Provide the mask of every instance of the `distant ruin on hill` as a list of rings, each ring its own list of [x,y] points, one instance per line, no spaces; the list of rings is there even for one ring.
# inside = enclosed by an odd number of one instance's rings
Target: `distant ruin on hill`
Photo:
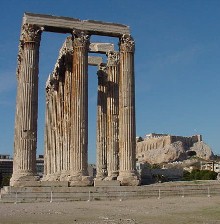
[[[159,163],[167,162],[180,161],[185,159],[190,156],[194,155],[203,159],[208,160],[212,158],[213,154],[211,148],[202,141],[202,135],[195,135],[188,137],[165,134],[149,133],[145,138],[137,137],[137,145],[136,152],[138,162]]]

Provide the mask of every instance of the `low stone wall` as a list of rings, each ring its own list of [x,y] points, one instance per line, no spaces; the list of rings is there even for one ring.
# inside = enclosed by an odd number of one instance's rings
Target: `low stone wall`
[[[5,187],[1,192],[1,197],[0,202],[9,202],[13,203],[28,202],[50,202],[73,201],[81,201],[104,200],[126,200],[134,198],[138,199],[149,198],[181,197],[193,197],[200,196],[209,197],[219,195],[220,190],[220,186],[219,181],[205,181],[201,182],[177,182],[156,184],[144,186],[137,186],[129,187],[131,186],[109,187],[43,187]]]

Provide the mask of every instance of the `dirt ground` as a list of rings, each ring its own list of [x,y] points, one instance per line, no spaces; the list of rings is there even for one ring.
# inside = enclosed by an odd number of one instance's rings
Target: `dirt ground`
[[[34,224],[43,223],[56,224],[60,223],[65,224],[73,224],[77,223],[92,224],[141,224],[172,224],[176,223],[181,224],[220,224],[220,196],[216,197],[183,197],[185,198],[178,197],[155,199],[126,200],[122,201],[89,201],[69,202],[35,203],[20,203],[16,204],[6,203],[0,203],[0,224],[29,224],[36,223]]]

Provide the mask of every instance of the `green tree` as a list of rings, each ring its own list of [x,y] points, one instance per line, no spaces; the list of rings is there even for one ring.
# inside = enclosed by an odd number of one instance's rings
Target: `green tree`
[[[217,177],[217,173],[213,171],[205,170],[195,170],[197,169],[193,170],[192,171],[191,173],[187,171],[184,171],[183,174],[183,180],[187,181],[198,180],[215,180]]]

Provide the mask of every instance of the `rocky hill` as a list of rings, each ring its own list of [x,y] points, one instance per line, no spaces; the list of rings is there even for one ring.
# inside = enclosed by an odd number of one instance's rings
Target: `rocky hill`
[[[177,141],[170,144],[168,144],[163,147],[159,146],[160,147],[149,148],[148,145],[149,145],[147,141],[143,140],[144,141],[137,142],[137,158],[139,162],[146,162],[152,164],[158,164],[172,162],[177,161],[181,161],[185,160],[191,156],[195,155],[196,156],[203,159],[208,160],[212,159],[213,155],[213,153],[210,147],[202,141],[197,142],[193,143],[191,147],[187,146],[184,142],[180,141]]]

